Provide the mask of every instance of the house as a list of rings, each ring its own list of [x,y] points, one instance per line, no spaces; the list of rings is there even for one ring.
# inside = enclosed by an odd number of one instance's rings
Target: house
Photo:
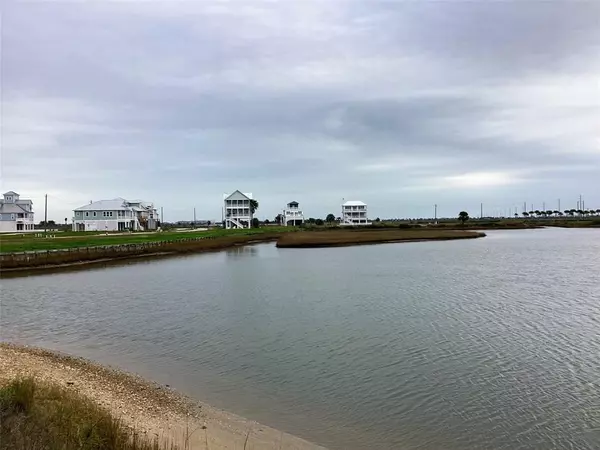
[[[0,199],[0,232],[30,231],[34,229],[34,214],[32,206],[33,202],[28,199],[20,199],[20,196],[16,192],[10,191],[3,194],[3,199]]]
[[[342,219],[340,224],[341,226],[360,225],[368,225],[372,224],[368,220],[367,209],[367,205],[360,201],[347,201],[342,204]]]
[[[291,201],[293,202],[288,203],[286,209],[283,210],[283,221],[282,225],[287,226],[295,226],[300,225],[304,222],[304,218],[303,213],[299,208],[299,203],[295,201]]]
[[[74,210],[73,225],[73,231],[123,231],[130,230],[134,231],[145,230],[156,230],[159,225],[159,217],[156,209],[152,203],[137,200],[129,201],[122,198],[118,198],[110,200],[102,200],[90,203]]]
[[[226,229],[245,228],[251,228],[252,225],[253,213],[251,205],[251,201],[253,200],[252,193],[243,193],[238,190],[229,195],[225,193],[224,197],[224,221]]]

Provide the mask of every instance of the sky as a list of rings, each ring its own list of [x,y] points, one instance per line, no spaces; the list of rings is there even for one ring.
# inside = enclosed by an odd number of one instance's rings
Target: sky
[[[290,200],[297,200],[308,218],[339,214],[342,199],[365,201],[371,218],[432,217],[437,203],[439,216],[454,217],[462,210],[478,216],[481,202],[486,216],[539,208],[575,208],[580,194],[589,208],[600,208],[600,1],[345,1],[341,0],[245,1],[199,1],[25,2],[8,0],[1,10],[1,188],[34,200],[37,221],[43,219],[44,194],[48,194],[49,219],[72,218],[72,209],[96,200],[116,198],[143,199],[164,208],[164,221],[192,220],[194,207],[199,219],[220,220],[223,194],[239,190],[252,193],[259,202],[258,217],[272,219]]]

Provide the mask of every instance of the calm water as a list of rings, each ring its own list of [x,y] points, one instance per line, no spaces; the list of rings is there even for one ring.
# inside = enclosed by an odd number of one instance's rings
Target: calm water
[[[453,242],[397,244],[329,249],[277,249],[270,244],[228,251],[85,271],[2,280],[2,339],[48,347],[80,355],[137,372],[218,406],[337,449],[600,449],[600,230],[556,230],[490,232],[486,239]]]

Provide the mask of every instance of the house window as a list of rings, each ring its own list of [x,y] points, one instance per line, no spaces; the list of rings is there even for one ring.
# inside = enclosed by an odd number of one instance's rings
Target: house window
[[[94,210],[93,215],[95,218],[97,215],[97,214]]]
[[[89,217],[89,213],[87,212],[85,212],[85,216],[88,217]]]
[[[14,214],[11,214],[11,220],[14,220],[15,218]]]

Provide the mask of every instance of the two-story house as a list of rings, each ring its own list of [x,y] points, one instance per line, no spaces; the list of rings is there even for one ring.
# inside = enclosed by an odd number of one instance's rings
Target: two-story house
[[[367,205],[360,201],[347,201],[342,204],[342,220],[340,224],[341,226],[358,225],[368,225],[372,224],[368,220],[367,209]]]
[[[253,209],[251,205],[252,197],[252,193],[243,193],[237,190],[231,194],[224,194],[224,200],[223,219],[226,229],[245,228],[251,228],[253,216]]]
[[[283,226],[296,226],[300,225],[304,222],[304,218],[303,213],[299,208],[299,203],[295,201],[291,201],[293,202],[288,203],[286,209],[283,210]]]
[[[0,232],[7,232],[30,231],[34,230],[34,219],[33,202],[28,199],[20,199],[19,194],[10,191],[3,194],[3,199],[0,199]]]
[[[125,231],[156,230],[159,224],[159,217],[156,209],[152,203],[146,202],[139,200],[128,201],[122,198],[118,198],[110,200],[102,200],[90,203],[74,210],[73,219],[73,231]]]

